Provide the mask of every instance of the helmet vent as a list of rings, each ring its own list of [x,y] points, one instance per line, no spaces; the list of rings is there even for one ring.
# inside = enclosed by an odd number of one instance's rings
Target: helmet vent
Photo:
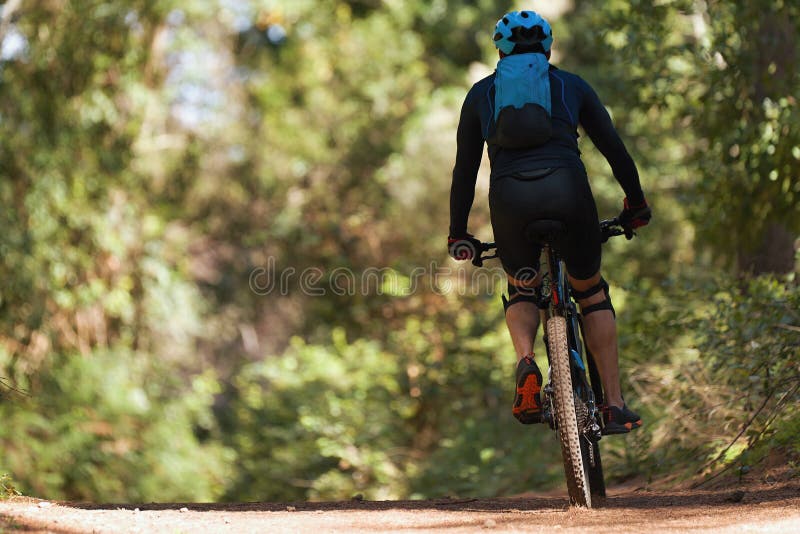
[[[529,16],[528,12],[527,11],[523,11],[521,14],[521,17],[526,18],[530,17]]]
[[[530,28],[525,28],[521,26],[512,29],[512,35],[509,40],[516,43],[525,44],[533,44],[538,43],[546,39],[546,36],[543,29],[539,24]]]
[[[500,32],[496,32],[493,38],[494,41],[498,41],[502,39],[503,37],[503,36]]]
[[[509,21],[507,17],[503,17],[503,19],[502,19],[504,24],[507,25],[509,24]]]

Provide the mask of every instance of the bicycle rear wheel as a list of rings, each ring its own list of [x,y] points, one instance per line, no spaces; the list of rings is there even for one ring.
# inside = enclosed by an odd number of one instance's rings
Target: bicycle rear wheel
[[[584,461],[585,454],[582,450],[576,410],[576,401],[573,391],[566,322],[563,317],[555,316],[547,320],[546,327],[552,377],[554,404],[554,416],[561,446],[565,475],[571,504],[584,507],[591,508],[592,503],[588,471]]]

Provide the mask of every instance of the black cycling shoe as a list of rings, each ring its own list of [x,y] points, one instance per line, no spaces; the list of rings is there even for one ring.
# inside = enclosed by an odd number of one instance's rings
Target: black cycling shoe
[[[624,404],[623,407],[619,408],[615,406],[603,406],[601,409],[603,415],[604,425],[602,431],[602,435],[607,435],[624,434],[642,426],[642,420],[640,416],[631,410]]]
[[[542,409],[540,393],[542,384],[542,375],[532,355],[523,357],[518,364],[516,371],[516,390],[512,412],[514,416],[523,424],[542,423]]]

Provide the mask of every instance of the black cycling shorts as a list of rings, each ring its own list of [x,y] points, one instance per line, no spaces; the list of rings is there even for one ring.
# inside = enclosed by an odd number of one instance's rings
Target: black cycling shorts
[[[572,277],[582,280],[588,279],[598,272],[601,264],[601,239],[597,210],[586,173],[579,168],[555,168],[548,171],[539,171],[530,174],[542,175],[534,178],[519,176],[498,177],[493,179],[490,186],[489,199],[491,219],[497,250],[505,271],[512,276],[525,279],[532,270],[538,271],[541,246],[531,242],[525,233],[526,227],[532,222],[539,219],[561,220],[566,226],[566,234],[553,245],[565,262],[568,272]]]

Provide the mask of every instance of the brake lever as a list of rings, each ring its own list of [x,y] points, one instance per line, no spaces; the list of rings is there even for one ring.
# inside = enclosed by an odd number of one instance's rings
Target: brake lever
[[[635,233],[629,237],[628,231],[620,225],[613,222],[609,224],[605,224],[601,226],[601,243],[606,243],[612,237],[625,234],[628,239],[631,239]]]
[[[476,252],[471,261],[474,266],[478,267],[482,267],[485,260],[493,259],[498,257],[498,253],[496,252],[496,248],[495,243],[481,243],[479,248]],[[495,253],[487,256],[482,256],[485,251],[495,249]]]
[[[485,260],[493,259],[498,257],[498,253],[496,253],[486,256],[476,255],[472,260],[472,264],[477,267],[482,267]]]

